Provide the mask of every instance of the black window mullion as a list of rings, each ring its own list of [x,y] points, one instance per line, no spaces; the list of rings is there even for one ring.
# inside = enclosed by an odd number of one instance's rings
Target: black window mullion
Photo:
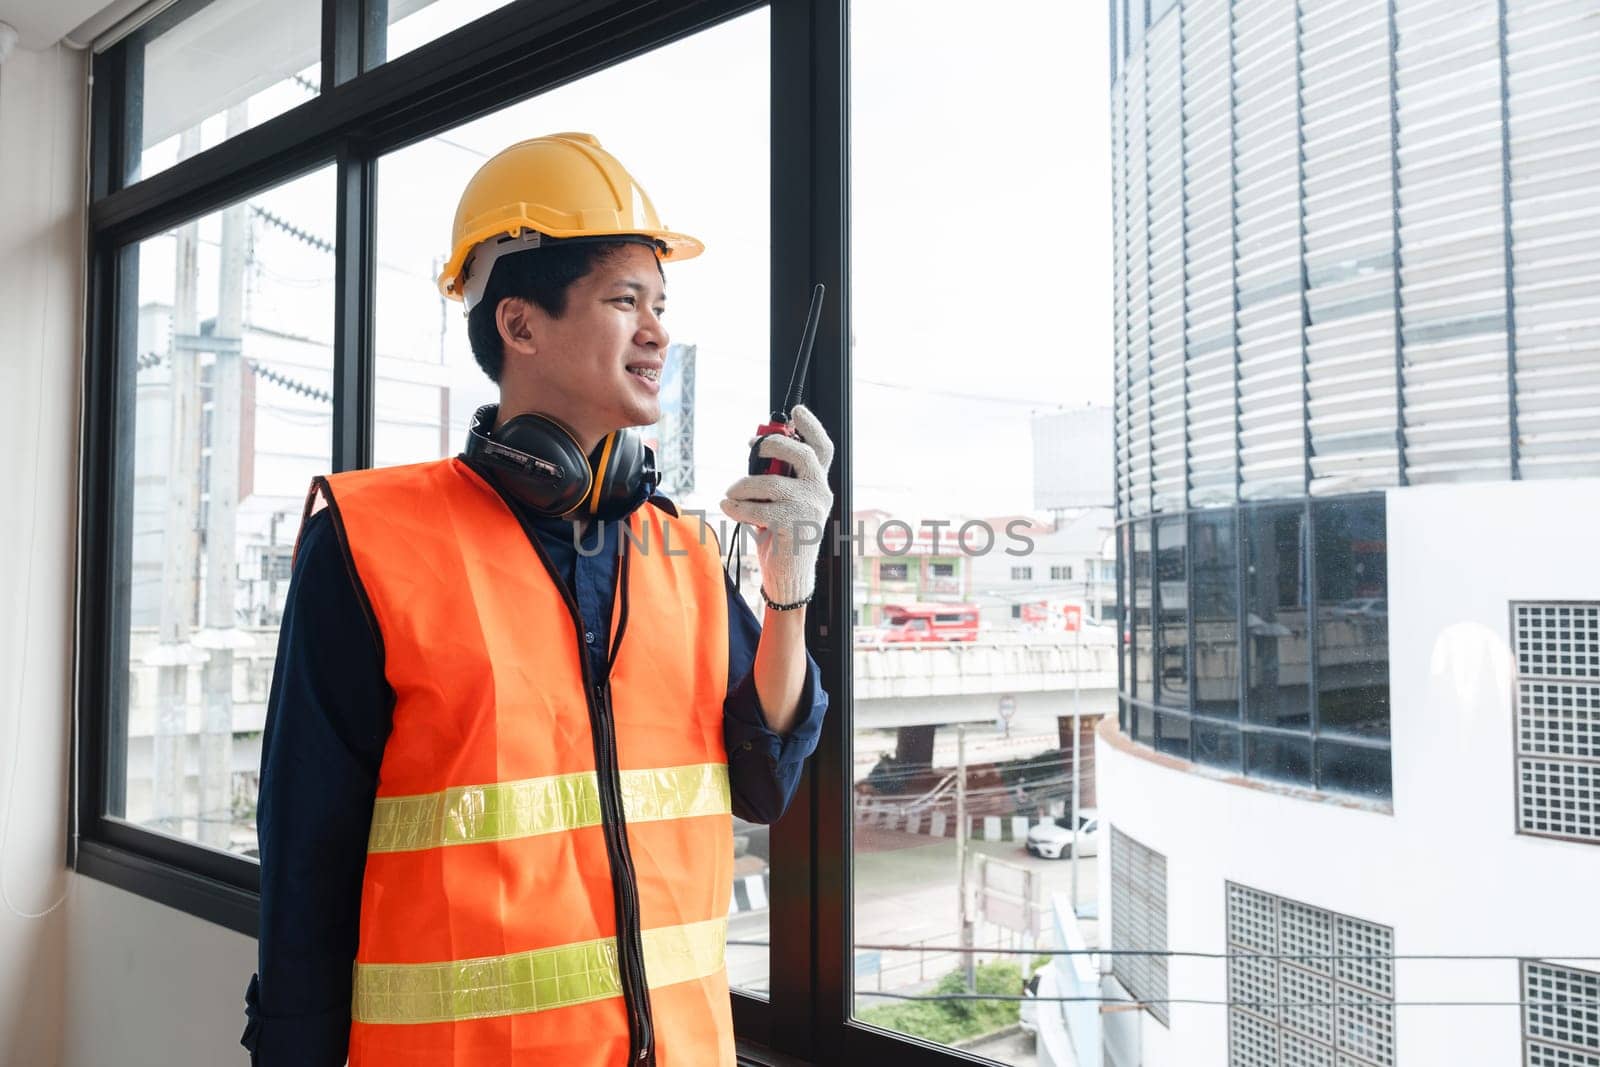
[[[93,85],[101,87],[91,95],[90,200],[97,200],[122,187],[129,172],[130,152],[140,143],[142,127],[142,109],[132,103],[142,92],[143,70],[143,45],[136,40],[93,57],[91,66]]]
[[[333,401],[331,467],[336,472],[372,466],[374,353],[371,346],[372,276],[375,162],[355,151],[351,140],[340,143],[336,161],[336,237],[334,289]],[[365,16],[364,0],[322,0],[322,38],[321,89],[325,93],[357,77],[363,69]]]
[[[1117,645],[1119,650],[1118,701],[1119,727],[1126,736],[1132,737],[1131,707],[1127,701],[1132,694],[1135,666],[1131,641],[1133,600],[1131,591],[1133,548],[1131,522],[1125,518],[1117,529],[1119,555],[1117,567]]]
[[[321,33],[321,90],[325,93],[357,76],[361,72],[363,24],[363,0],[322,0],[321,7],[322,26]]]
[[[82,568],[78,604],[80,646],[77,701],[86,714],[79,757],[74,768],[76,807],[70,849],[76,862],[80,837],[93,837],[107,808],[107,796],[122,794],[122,770],[110,760],[111,738],[126,736],[125,671],[116,668],[127,661],[129,632],[117,623],[126,613],[125,601],[119,604],[117,590],[126,588],[127,569],[121,549],[131,538],[131,494],[118,488],[132,483],[132,451],[123,440],[132,436],[125,419],[133,410],[133,374],[119,371],[117,353],[132,351],[137,331],[137,249],[90,248],[87,305],[91,316],[87,337],[79,547]]]
[[[322,87],[325,92],[383,64],[386,60],[387,33],[389,9],[388,0],[322,0]]]
[[[337,202],[333,371],[332,468],[337,472],[373,466],[375,361],[373,320],[376,259],[375,243],[377,162],[348,141],[338,155],[336,187]]]
[[[85,815],[97,830],[105,815],[125,815],[131,627],[131,603],[134,503],[140,262],[138,246],[124,246],[111,251],[109,329],[97,376],[102,407],[96,448],[112,450],[104,460],[109,479],[96,502],[107,505],[100,548],[104,584],[94,591],[103,599],[95,619],[104,651],[99,663],[100,707],[106,710],[98,764],[90,766],[100,790]],[[113,759],[113,746],[124,750]]]
[[[1233,535],[1235,559],[1236,639],[1239,652],[1236,674],[1237,711],[1236,722],[1242,727],[1248,720],[1246,703],[1249,690],[1250,651],[1251,643],[1247,624],[1249,611],[1246,601],[1248,560],[1246,553],[1248,549],[1248,525],[1249,509],[1239,506],[1234,511]],[[1244,774],[1244,759],[1241,734],[1240,771]]]
[[[371,70],[387,61],[387,33],[389,22],[389,0],[361,0],[361,61],[363,70]]]
[[[1302,524],[1304,541],[1303,556],[1306,562],[1305,586],[1307,659],[1308,719],[1311,741],[1311,771],[1313,788],[1321,789],[1320,755],[1319,733],[1320,729],[1320,693],[1318,681],[1318,662],[1320,655],[1318,644],[1320,621],[1317,616],[1318,608],[1317,573],[1317,534],[1315,524],[1316,511],[1309,497],[1305,503],[1305,514]]]
[[[1185,550],[1185,573],[1186,637],[1184,670],[1187,684],[1186,707],[1192,720],[1198,706],[1197,691],[1198,680],[1195,666],[1196,656],[1194,548],[1196,544],[1194,514],[1186,511],[1184,518]],[[1192,753],[1193,736],[1191,728],[1191,749]]]
[[[771,268],[769,398],[777,406],[787,382],[814,283],[828,287],[805,394],[823,424],[839,429],[831,475],[836,515],[850,515],[849,346],[847,95],[847,0],[777,0],[771,6]],[[807,622],[808,642],[818,662],[831,704],[819,744],[788,814],[771,830],[770,999],[764,1022],[751,1003],[744,1015],[762,1028],[745,1036],[765,1037],[776,1052],[833,1063],[848,1016],[849,936],[848,891],[851,707],[849,634],[852,593],[848,554],[826,553]]]
[[[1161,692],[1161,655],[1163,650],[1159,586],[1159,556],[1160,548],[1159,523],[1153,514],[1148,520],[1149,532],[1150,589],[1149,600],[1151,663],[1150,692],[1145,696],[1153,710],[1160,706]],[[1157,752],[1161,751],[1162,729],[1162,716],[1152,711],[1151,745]]]

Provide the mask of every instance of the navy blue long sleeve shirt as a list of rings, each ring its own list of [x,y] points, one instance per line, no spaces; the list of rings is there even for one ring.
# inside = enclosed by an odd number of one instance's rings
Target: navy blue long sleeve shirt
[[[312,516],[301,533],[282,623],[263,741],[257,824],[261,870],[258,972],[248,986],[244,1043],[257,1067],[338,1067],[346,1062],[352,981],[367,842],[383,751],[390,728],[395,695],[385,679],[378,641],[355,587],[353,573],[327,511]],[[752,822],[773,822],[788,808],[806,759],[816,746],[827,704],[816,663],[809,659],[800,699],[801,719],[786,737],[769,729],[755,691],[753,667],[761,626],[730,582],[727,587],[728,687],[724,705],[724,728],[734,815]],[[592,667],[603,677],[617,573],[619,522],[593,523],[579,546],[574,544],[572,522],[522,516],[577,602]],[[665,497],[641,493],[639,505],[677,511]],[[529,566],[541,566],[530,545]]]

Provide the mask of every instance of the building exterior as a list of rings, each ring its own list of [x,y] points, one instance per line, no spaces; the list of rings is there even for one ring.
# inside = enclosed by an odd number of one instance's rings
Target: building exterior
[[[1096,621],[1115,619],[1116,590],[1114,539],[1114,517],[1111,509],[1102,507],[1059,511],[1052,522],[1017,515],[984,520],[997,531],[1015,530],[1017,537],[1004,543],[1017,546],[1018,556],[999,550],[971,559],[973,594],[985,622],[998,629],[1027,628],[1033,607],[1062,601],[1080,606],[1083,618]]]
[[[964,520],[923,520],[914,526],[877,508],[854,512],[850,531],[841,531],[840,550],[855,554],[854,624],[865,629],[880,625],[883,605],[914,602],[965,602],[972,594],[971,576],[972,556],[962,548],[965,542],[957,535]]]
[[[1600,956],[1592,898],[1600,857],[1600,574],[1592,549],[1600,505],[1600,7],[1583,2],[1114,0],[1112,14],[1117,524],[1121,590],[1132,638],[1123,647],[1119,722],[1103,722],[1097,744],[1101,819],[1110,826],[1099,916],[1111,948],[1151,953],[1113,958],[1107,983],[1143,1002],[1137,1035],[1121,1032],[1106,1062],[1169,1066],[1600,1064],[1595,965],[1551,956]]]
[[[915,602],[977,603],[984,631],[1028,629],[1031,609],[1064,603],[1078,605],[1084,617],[1096,622],[1115,618],[1117,588],[1113,516],[1110,508],[1081,508],[1059,514],[1054,522],[1029,515],[924,519],[915,527],[880,510],[865,510],[854,513],[851,551],[855,553],[855,607],[858,627],[878,626],[884,604]]]

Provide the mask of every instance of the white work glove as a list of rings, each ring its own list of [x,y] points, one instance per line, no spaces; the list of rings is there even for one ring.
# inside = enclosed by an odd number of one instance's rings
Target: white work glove
[[[730,518],[758,529],[757,548],[765,597],[768,602],[787,606],[808,600],[814,591],[816,565],[826,522],[834,500],[826,478],[835,448],[815,415],[808,408],[797,404],[790,415],[798,437],[770,436],[761,441],[759,456],[789,463],[795,475],[748,475],[731,484],[720,507]]]

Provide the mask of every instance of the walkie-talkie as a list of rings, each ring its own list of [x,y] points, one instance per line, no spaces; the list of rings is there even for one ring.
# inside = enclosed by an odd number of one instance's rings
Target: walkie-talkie
[[[807,317],[783,407],[770,413],[770,421],[758,427],[757,437],[750,449],[748,471],[752,475],[770,474],[795,476],[790,463],[759,455],[760,446],[765,437],[779,435],[792,438],[797,436],[790,419],[791,410],[801,402],[805,376],[819,323],[825,292],[824,284],[818,283],[814,287]]]

